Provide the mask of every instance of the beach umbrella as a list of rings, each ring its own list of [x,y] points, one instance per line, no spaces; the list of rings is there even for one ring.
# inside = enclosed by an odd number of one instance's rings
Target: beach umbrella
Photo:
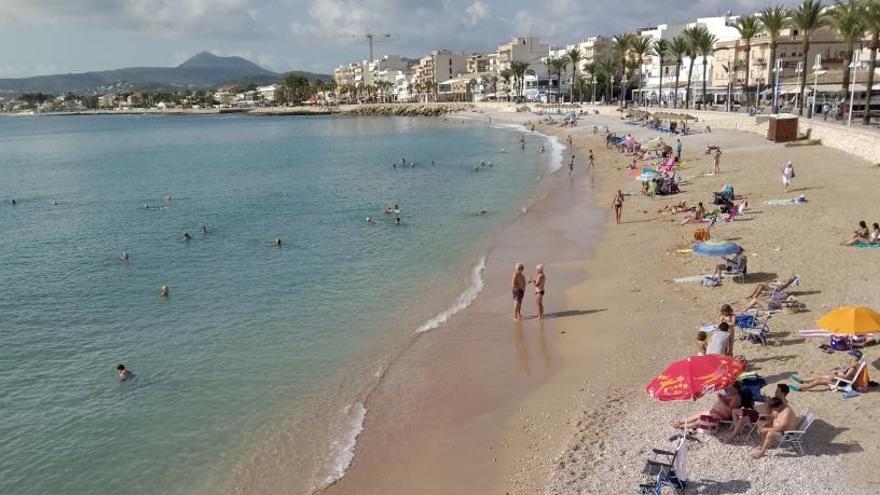
[[[711,241],[701,242],[693,247],[693,253],[698,256],[711,257],[719,257],[731,255],[739,253],[742,248],[736,243],[729,241]]]
[[[657,400],[664,401],[674,401],[695,400],[712,391],[722,389],[732,384],[745,368],[745,362],[725,355],[711,354],[700,356],[695,356],[673,363],[645,386],[646,393]]]
[[[643,172],[634,178],[637,180],[643,182],[650,181],[661,178],[661,175],[656,172],[652,171],[650,172]]]
[[[836,309],[822,316],[817,322],[818,326],[823,329],[835,334],[842,334],[853,335],[880,332],[880,314],[870,308],[864,307],[858,307],[844,306]]]

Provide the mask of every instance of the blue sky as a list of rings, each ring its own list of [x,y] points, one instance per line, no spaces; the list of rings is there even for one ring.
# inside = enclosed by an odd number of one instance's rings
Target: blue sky
[[[367,57],[367,44],[361,35],[369,30],[392,34],[391,38],[376,43],[376,54],[393,53],[415,57],[440,47],[466,51],[489,50],[514,35],[535,35],[554,43],[565,43],[596,34],[611,35],[637,27],[666,22],[680,22],[702,16],[753,11],[780,0],[628,0],[624,2],[561,0],[105,0],[0,0],[0,77],[23,77],[32,75],[108,69],[130,66],[173,66],[204,49],[222,55],[241,55],[275,71],[298,69],[327,72],[340,63]]]

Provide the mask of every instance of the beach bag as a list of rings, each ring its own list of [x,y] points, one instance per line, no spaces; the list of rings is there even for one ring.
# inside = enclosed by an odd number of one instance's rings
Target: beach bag
[[[864,393],[868,391],[869,385],[869,379],[867,370],[867,366],[861,370],[861,372],[856,377],[853,383],[853,390],[860,393]]]
[[[848,336],[842,335],[831,335],[829,344],[832,349],[841,351],[850,349],[850,341]]]
[[[706,241],[710,239],[710,234],[708,229],[704,228],[699,228],[694,231],[693,237],[695,241],[699,241],[701,242]]]
[[[701,415],[697,421],[696,428],[704,430],[708,432],[713,432],[717,431],[719,421],[716,417],[709,415]]]
[[[864,348],[867,343],[867,338],[863,335],[853,335],[848,338],[851,348]]]
[[[749,394],[754,402],[763,402],[764,398],[761,390],[767,383],[765,379],[759,376],[753,376],[755,377],[746,378],[741,381],[740,393],[744,395]]]
[[[705,276],[702,281],[702,285],[706,287],[715,287],[719,285],[720,285],[720,280],[712,276]]]

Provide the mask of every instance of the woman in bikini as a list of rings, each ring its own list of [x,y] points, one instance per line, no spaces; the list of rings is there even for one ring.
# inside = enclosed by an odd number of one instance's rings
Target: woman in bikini
[[[535,267],[537,273],[535,277],[529,280],[529,283],[534,284],[535,288],[535,298],[538,311],[537,317],[542,320],[544,319],[544,309],[543,300],[545,293],[546,276],[544,272],[544,265],[540,264]]]
[[[704,220],[706,212],[703,203],[699,202],[697,207],[694,211],[692,215],[686,218],[680,225],[684,225],[690,223],[702,223]]]
[[[679,419],[673,422],[673,427],[678,428],[693,428],[699,423],[702,416],[709,416],[717,420],[731,420],[733,411],[742,407],[742,397],[740,391],[741,382],[735,382],[733,386],[718,394],[718,399],[709,411],[705,411],[694,415],[684,420]]]
[[[622,191],[618,190],[615,196],[613,201],[612,206],[615,212],[616,221],[617,225],[621,223],[622,209],[624,201],[624,197]]]

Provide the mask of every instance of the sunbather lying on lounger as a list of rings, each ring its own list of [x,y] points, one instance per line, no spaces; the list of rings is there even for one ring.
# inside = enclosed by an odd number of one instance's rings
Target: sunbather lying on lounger
[[[815,374],[803,380],[799,375],[795,374],[791,376],[792,380],[798,383],[798,385],[790,385],[791,389],[797,391],[803,391],[812,389],[818,387],[826,388],[836,381],[837,377],[852,381],[859,367],[860,361],[862,358],[862,353],[857,350],[852,350],[848,352],[848,359],[846,365],[840,368],[831,370],[829,374]]]
[[[867,244],[871,242],[869,229],[868,228],[866,222],[863,220],[859,222],[859,229],[853,232],[852,237],[842,243],[842,245],[851,246],[859,242]]]
[[[694,428],[699,422],[701,416],[710,416],[718,420],[731,420],[733,410],[741,407],[742,397],[740,393],[740,382],[735,382],[732,386],[717,394],[718,399],[709,411],[699,413],[684,420],[679,419],[673,422],[674,428]]]
[[[753,298],[743,307],[737,312],[741,313],[756,308],[762,311],[772,311],[782,309],[783,306],[794,306],[798,305],[797,299],[782,290],[773,290],[768,298],[765,299],[761,297]]]
[[[775,397],[770,400],[769,405],[771,410],[772,424],[760,427],[757,431],[763,440],[761,447],[757,449],[752,453],[752,457],[756,459],[762,457],[771,446],[778,442],[783,432],[793,430],[797,422],[797,417],[793,410],[789,405]]]
[[[754,290],[746,299],[747,300],[758,298],[765,292],[771,292],[775,290],[786,290],[798,283],[799,279],[798,275],[792,275],[787,281],[783,282],[778,279],[770,283],[765,284],[761,283],[757,284]]]
[[[733,429],[722,439],[723,443],[730,443],[741,433],[743,429],[752,424],[757,423],[759,427],[763,427],[767,419],[771,413],[769,402],[772,398],[764,396],[764,403],[756,403],[752,409],[745,407],[745,401],[743,401],[743,407],[733,411],[732,415],[733,425]],[[787,396],[789,392],[789,386],[785,384],[778,384],[775,393],[774,397],[787,404]]]

